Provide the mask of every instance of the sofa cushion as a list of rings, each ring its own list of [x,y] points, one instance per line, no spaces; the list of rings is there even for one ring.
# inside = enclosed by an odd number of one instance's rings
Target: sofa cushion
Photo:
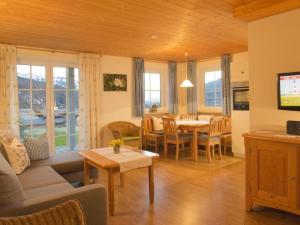
[[[0,153],[0,201],[0,205],[11,204],[17,202],[21,202],[24,198],[24,193],[20,182],[14,171],[12,169],[4,157]]]
[[[68,191],[68,190],[72,190],[73,188],[69,183],[65,182],[64,183],[54,184],[31,189],[24,191],[25,195],[25,200],[30,199],[42,197],[53,195]]]
[[[30,160],[28,154],[24,145],[16,138],[15,137],[11,143],[9,143],[3,142],[3,145],[10,164],[16,174],[21,174],[26,168],[30,166]]]
[[[49,166],[42,166],[38,167],[33,167],[29,168],[21,174],[19,175],[18,176],[24,190],[28,190],[31,189],[55,184],[64,183],[66,182],[56,171]]]
[[[32,161],[31,166],[31,167],[44,166],[51,166],[54,170],[60,174],[70,173],[79,171],[83,171],[83,158],[79,155],[77,151],[68,151],[70,152],[59,153],[50,157],[50,158],[44,160]]]
[[[24,139],[24,145],[26,148],[26,150],[28,153],[30,160],[41,160],[49,158],[49,146],[47,137],[46,133],[38,138],[34,139],[29,137]]]
[[[153,126],[153,130],[156,131],[162,131],[163,129],[163,125],[162,118],[152,117]]]
[[[2,153],[6,160],[8,159],[2,143],[4,142],[8,143],[6,142],[11,142],[14,138],[18,138],[18,137],[15,132],[11,129],[9,128],[5,128],[7,129],[0,129],[0,153]]]

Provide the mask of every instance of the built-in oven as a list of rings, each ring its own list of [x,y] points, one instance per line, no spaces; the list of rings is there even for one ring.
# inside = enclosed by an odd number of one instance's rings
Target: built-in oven
[[[232,84],[233,110],[249,110],[249,87],[248,82],[238,82]]]

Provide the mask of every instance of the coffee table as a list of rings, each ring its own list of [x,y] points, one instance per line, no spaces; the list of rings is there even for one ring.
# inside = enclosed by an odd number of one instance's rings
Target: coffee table
[[[103,169],[108,172],[108,193],[109,209],[109,213],[112,217],[114,214],[114,177],[113,179],[114,174],[120,172],[120,167],[118,162],[109,159],[103,155],[99,154],[92,150],[85,150],[78,153],[84,158],[84,181],[85,185],[90,184],[90,171],[91,167]],[[130,147],[131,146],[126,146],[126,148],[144,155],[151,158],[152,162],[150,166],[148,166],[149,184],[149,195],[150,203],[153,203],[154,199],[154,186],[153,163],[153,159],[159,158],[159,155],[155,153]],[[100,148],[96,150],[101,150]]]

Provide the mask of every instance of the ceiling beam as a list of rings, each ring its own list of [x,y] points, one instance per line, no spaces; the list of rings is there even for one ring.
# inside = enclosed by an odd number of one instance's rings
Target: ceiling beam
[[[285,12],[295,9],[300,8],[300,0],[254,0],[240,5],[234,8],[233,13],[234,17],[244,21],[249,22],[274,15]]]

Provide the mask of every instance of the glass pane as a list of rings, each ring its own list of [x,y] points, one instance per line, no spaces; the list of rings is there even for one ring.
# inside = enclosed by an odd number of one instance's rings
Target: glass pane
[[[47,131],[46,126],[47,125],[35,125],[32,127],[31,134],[33,138],[37,138],[45,134],[46,134]]]
[[[19,109],[26,109],[30,110],[31,106],[30,105],[31,98],[30,95],[30,91],[20,91],[19,89],[18,93],[19,99]]]
[[[154,104],[158,106],[160,106],[160,91],[151,91],[151,101],[152,105]]]
[[[55,137],[55,146],[59,148],[59,147],[63,147],[67,145],[67,136],[59,136]]]
[[[53,70],[53,84],[55,89],[65,89],[66,87],[67,80],[66,79],[66,74],[67,72],[65,67],[54,67]]]
[[[160,74],[151,74],[151,90],[160,90]]]
[[[30,114],[30,110],[25,110],[21,109],[20,111],[19,109],[19,120],[21,125],[25,126],[29,126],[31,125],[32,115]]]
[[[151,100],[150,95],[150,91],[145,91],[145,107],[151,107]]]
[[[42,114],[46,115],[46,92],[44,91],[32,91],[32,109],[35,114]]]
[[[28,65],[17,65],[17,70],[18,84],[18,88],[21,89],[30,89],[30,66]]]
[[[145,73],[144,80],[145,78],[144,82],[145,80],[145,90],[150,90],[150,74],[149,73]]]
[[[31,126],[25,125],[20,124],[20,137],[24,139],[26,137],[31,137]]]
[[[71,112],[78,112],[78,91],[69,91],[69,98],[68,100],[69,104],[68,111]]]
[[[32,66],[32,88],[35,89],[44,89],[46,88],[46,84],[45,67],[43,66]]]
[[[55,91],[54,95],[55,99],[55,105],[54,107],[55,111],[62,112],[66,113],[66,92],[64,91]]]
[[[78,90],[79,90],[79,72],[78,68],[75,68],[74,78],[75,84],[75,89]]]

